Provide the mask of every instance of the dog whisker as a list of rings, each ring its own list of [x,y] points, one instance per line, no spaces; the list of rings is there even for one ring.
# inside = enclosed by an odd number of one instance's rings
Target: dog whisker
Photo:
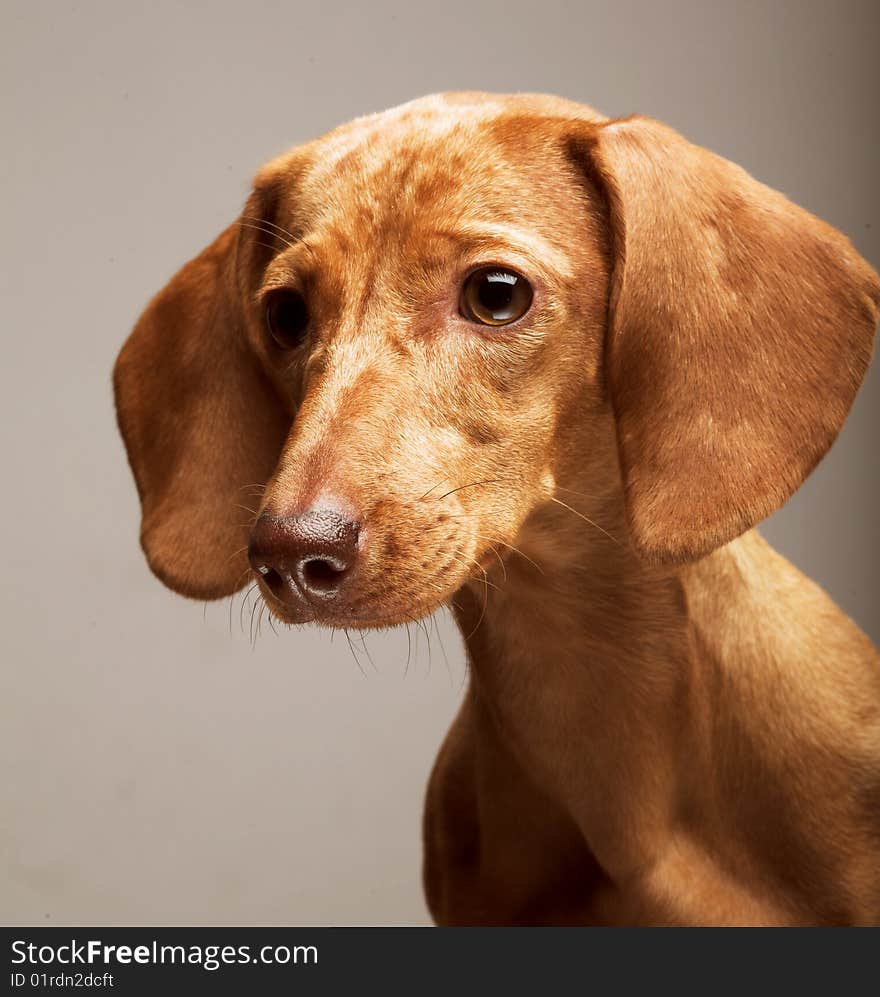
[[[266,606],[269,610],[267,618],[271,629],[276,637],[278,636],[278,632],[275,626],[274,618],[274,614],[271,607]]]
[[[440,501],[450,495],[465,489],[482,485],[492,484],[501,482],[506,479],[495,478],[497,479],[486,479],[465,484],[452,489],[439,496],[436,501]]]
[[[560,491],[588,499],[599,500],[607,497],[599,494],[585,493],[556,484],[554,487],[556,491]]]
[[[432,663],[432,652],[429,632],[423,619],[413,621],[425,633],[428,654],[427,675],[429,677],[431,673]]]
[[[429,489],[420,497],[420,501],[424,499],[433,491],[445,482],[444,481],[448,480],[444,478],[439,481]]]
[[[257,245],[270,251],[276,253],[278,248],[264,242],[260,240],[254,240],[255,245]]]
[[[228,599],[229,604],[228,615],[229,636],[232,637],[232,614],[235,599],[240,595],[239,585],[244,583],[244,581],[252,572],[249,565],[237,576],[234,587],[235,589]]]
[[[411,659],[412,649],[412,641],[409,626],[409,619],[405,624],[405,629],[407,636],[408,647],[407,648],[407,657],[404,669],[404,679],[407,676]]]
[[[358,630],[357,632],[362,646],[374,671],[378,674],[379,670],[367,646],[364,632],[362,630]]]
[[[258,592],[257,597],[253,600],[249,624],[249,635],[252,651],[255,647],[256,638],[254,631],[254,619],[256,610],[259,604],[260,597]]]
[[[556,497],[551,497],[550,500],[568,510],[583,520],[610,539],[613,542],[623,549],[624,544],[610,533],[598,524],[584,514],[573,508]]]
[[[493,541],[486,537],[475,534],[478,539],[482,540],[488,544],[490,549],[497,559],[502,570],[505,583],[506,583],[508,578],[507,573],[506,566],[503,559],[494,545]]]
[[[302,241],[301,239],[283,227],[267,219],[254,216],[246,216],[242,215],[241,221],[245,221],[263,226],[267,226],[273,229],[283,237],[292,241],[287,244],[292,247]]]
[[[464,638],[466,644],[474,635],[481,625],[484,618],[488,602],[488,589],[484,589],[484,599],[480,615],[477,622],[469,633]]]
[[[536,568],[541,574],[545,573],[539,564],[530,557],[524,553],[521,549],[516,546],[498,538],[491,539],[489,538],[482,538],[485,539],[490,539],[490,542],[500,544],[523,558]]]
[[[468,561],[464,559],[464,555],[462,551],[457,551],[452,555],[458,562],[468,570],[470,579],[474,577],[470,573],[471,569],[477,568],[482,574],[482,579],[476,578],[475,581],[481,581],[485,584],[495,589],[500,592],[500,588],[488,579],[486,571],[481,565],[472,560]]]
[[[256,224],[246,220],[239,220],[237,223],[240,227],[252,230],[273,238],[279,239],[288,248],[292,248],[295,244],[283,237],[280,233],[276,232],[269,228],[264,227],[264,224]],[[257,241],[258,244],[274,252],[278,252],[278,247]]]
[[[452,672],[448,657],[444,646],[437,621],[436,613],[431,615],[430,619],[440,646],[450,684],[452,684]]]
[[[258,587],[258,583],[254,582],[246,591],[242,599],[239,612],[240,629],[243,635],[244,629],[243,616],[247,601],[254,589]]]
[[[355,650],[347,628],[343,628],[344,633],[351,653],[359,670],[364,678],[368,678],[363,668]]]

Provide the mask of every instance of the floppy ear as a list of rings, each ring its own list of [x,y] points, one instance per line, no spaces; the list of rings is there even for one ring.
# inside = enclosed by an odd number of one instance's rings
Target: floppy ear
[[[238,590],[247,578],[248,507],[257,504],[250,486],[263,484],[272,473],[291,421],[247,342],[243,301],[245,270],[253,264],[254,244],[249,231],[233,224],[193,260],[186,264],[149,304],[120,353],[114,369],[114,386],[118,421],[142,503],[141,542],[152,570],[170,589],[195,598],[218,598]]]
[[[607,198],[614,261],[606,349],[606,374],[614,415],[632,541],[643,554],[658,561],[697,558],[734,538],[782,505],[817,464],[840,430],[869,363],[880,295],[877,276],[843,236],[722,158],[692,144],[659,122],[637,117],[601,125],[576,149]]]

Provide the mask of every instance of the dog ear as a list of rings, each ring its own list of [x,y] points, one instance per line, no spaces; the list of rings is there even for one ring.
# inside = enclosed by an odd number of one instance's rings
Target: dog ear
[[[869,363],[880,300],[878,277],[841,234],[754,179],[737,166],[691,143],[659,122],[637,117],[602,124],[574,147],[607,199],[613,264],[606,349],[606,376],[617,427],[619,453],[632,541],[645,556],[662,562],[697,558],[741,534],[785,502],[825,454],[842,426]]]
[[[142,504],[141,542],[152,571],[168,586],[183,595],[205,599],[226,596],[240,588],[247,578],[248,507],[257,503],[251,485],[263,485],[272,473],[291,421],[247,340],[244,302],[248,272],[261,252],[257,238],[272,241],[271,236],[255,235],[245,218],[263,218],[263,194],[259,190],[250,198],[241,223],[230,226],[199,255],[185,265],[149,304],[120,353],[113,372],[117,417]]]

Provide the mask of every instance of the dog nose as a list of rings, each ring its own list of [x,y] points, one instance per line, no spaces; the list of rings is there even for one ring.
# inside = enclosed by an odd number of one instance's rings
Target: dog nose
[[[310,597],[327,597],[335,595],[357,561],[359,525],[332,508],[320,507],[295,516],[276,516],[264,512],[257,521],[252,532],[248,553],[251,566],[258,572],[269,589],[281,602],[301,594]]]

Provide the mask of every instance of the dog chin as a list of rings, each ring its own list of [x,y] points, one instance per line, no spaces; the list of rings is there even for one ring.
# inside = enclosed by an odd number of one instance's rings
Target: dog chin
[[[414,622],[429,616],[446,603],[442,600],[432,604],[415,602],[387,605],[377,601],[375,605],[366,605],[355,610],[336,600],[327,600],[323,605],[313,603],[294,606],[283,602],[263,590],[263,596],[273,618],[277,621],[287,625],[297,625],[312,624],[327,628],[364,630],[371,629],[388,629]]]

